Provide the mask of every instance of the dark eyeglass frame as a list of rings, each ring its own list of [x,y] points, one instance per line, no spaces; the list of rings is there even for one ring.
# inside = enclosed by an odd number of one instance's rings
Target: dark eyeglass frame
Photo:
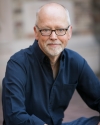
[[[52,32],[55,32],[55,33],[57,36],[61,36],[65,35],[70,26],[70,24],[67,28],[63,29],[65,28],[61,28],[66,31],[65,32],[63,35],[58,35],[56,32],[57,30],[59,29],[52,30],[50,29],[48,29],[52,31],[51,32],[51,34],[47,35],[42,34],[42,31],[45,29],[40,29],[36,24],[36,26],[43,37],[44,36],[49,36],[53,33]]]

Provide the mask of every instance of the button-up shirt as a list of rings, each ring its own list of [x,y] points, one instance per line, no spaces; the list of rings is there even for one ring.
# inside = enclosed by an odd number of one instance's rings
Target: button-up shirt
[[[47,57],[38,46],[38,41],[35,40],[34,44],[28,48],[22,50],[14,54],[8,61],[5,76],[3,80],[3,92],[2,96],[3,102],[3,111],[4,121],[3,125],[44,125],[45,123],[49,125],[61,125],[62,121],[64,117],[64,112],[66,108],[67,108],[70,101],[75,90],[76,89],[80,95],[89,107],[100,112],[100,82],[91,69],[85,60],[85,59],[80,56],[80,55],[73,51],[65,48],[61,54],[60,59],[60,64],[58,73],[55,79],[53,78],[53,74],[52,69],[50,65],[50,61],[48,57]]]

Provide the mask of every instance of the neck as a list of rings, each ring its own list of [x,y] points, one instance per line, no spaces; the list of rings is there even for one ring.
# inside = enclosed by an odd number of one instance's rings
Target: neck
[[[48,59],[50,59],[50,62],[51,66],[55,66],[58,62],[59,57],[53,57]]]
[[[53,75],[54,79],[55,79],[58,73],[59,69],[59,57],[55,57],[57,58],[50,58],[49,57],[51,66],[53,73]]]

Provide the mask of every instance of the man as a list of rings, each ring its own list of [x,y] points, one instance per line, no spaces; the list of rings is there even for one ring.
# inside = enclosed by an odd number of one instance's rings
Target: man
[[[70,23],[70,20],[68,12],[64,7],[56,3],[50,3],[41,7],[38,11],[36,15],[36,25],[34,26],[35,40],[34,44],[28,48],[20,51],[13,55],[8,62],[5,77],[3,80],[3,92],[2,96],[3,102],[3,112],[4,120],[3,125],[46,125],[44,124],[53,125],[59,125],[63,124],[70,125],[99,125],[99,117],[95,116],[90,118],[83,118],[83,117],[69,123],[62,123],[63,118],[65,110],[67,107],[76,88],[78,92],[89,107],[100,112],[100,82],[95,75],[91,69],[88,65],[84,58],[83,58],[75,52],[71,50],[65,48],[67,45],[68,41],[71,37],[72,31],[72,27]]]

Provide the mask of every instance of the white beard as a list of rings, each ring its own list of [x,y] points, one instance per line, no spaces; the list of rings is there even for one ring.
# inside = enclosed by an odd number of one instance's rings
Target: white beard
[[[60,54],[63,50],[63,49],[59,44],[59,46],[55,48],[47,47],[46,45],[45,50],[45,51],[48,55],[53,56],[61,55]]]

